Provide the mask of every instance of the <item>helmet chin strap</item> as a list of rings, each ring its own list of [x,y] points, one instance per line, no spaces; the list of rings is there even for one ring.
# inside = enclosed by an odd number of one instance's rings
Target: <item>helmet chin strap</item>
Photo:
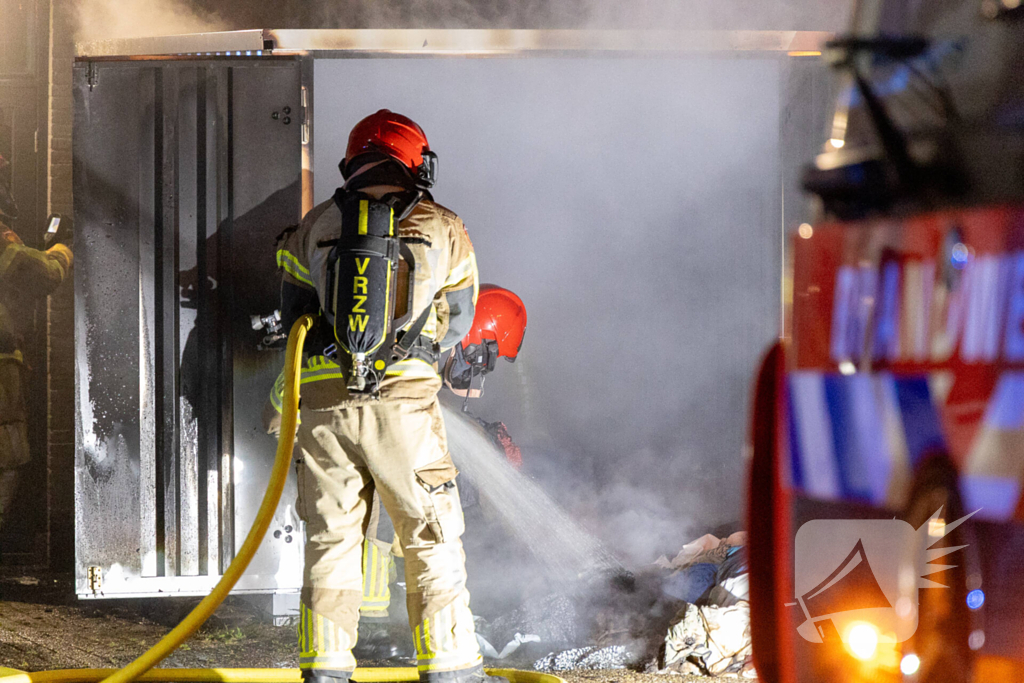
[[[385,162],[387,160],[382,158],[378,160],[362,164],[353,172],[346,174],[347,165],[344,159],[339,163],[339,169],[346,181],[352,181],[360,175]]]
[[[469,386],[466,392],[462,407],[462,412],[467,413],[469,412],[468,406],[470,398],[474,396],[472,392],[473,390],[473,379],[478,375],[474,372],[470,378]],[[484,386],[486,378],[486,374],[480,373],[480,383],[477,396],[483,396]]]

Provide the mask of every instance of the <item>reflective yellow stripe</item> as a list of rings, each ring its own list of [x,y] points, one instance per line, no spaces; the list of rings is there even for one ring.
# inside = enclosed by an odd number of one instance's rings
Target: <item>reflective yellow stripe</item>
[[[360,200],[359,207],[359,212],[358,235],[367,235],[368,229],[368,200]]]
[[[322,370],[309,372],[303,371],[300,382],[300,384],[305,384],[317,381],[332,379],[344,379],[344,374],[340,367],[336,369],[328,370]]]
[[[309,269],[302,265],[298,258],[294,254],[283,249],[277,250],[277,263],[279,267],[284,267],[286,263],[291,265],[299,272],[305,275],[309,275]]]
[[[424,360],[417,358],[413,358],[400,361],[387,367],[385,376],[412,378],[432,378],[437,377],[437,373],[434,369],[433,365]]]
[[[429,619],[422,619],[425,647],[416,652],[419,671],[456,670],[475,665],[481,661],[478,646],[472,635],[472,615],[464,598],[460,598],[437,612]],[[434,630],[434,641],[430,643],[430,629]],[[455,632],[460,623],[465,627]]]
[[[371,563],[371,550],[372,542],[368,540],[364,540],[363,545],[363,595],[365,599],[373,596],[373,586],[374,578]]]
[[[317,638],[318,652],[325,652],[324,639],[324,622],[322,615],[318,614],[316,616]]]
[[[303,266],[297,257],[284,249],[280,249],[277,253],[277,261],[278,267],[283,269],[294,278],[310,286],[314,286],[310,276],[309,269]]]
[[[315,652],[313,641],[313,622],[312,624],[313,616],[312,611],[307,608],[306,617],[306,652]]]
[[[384,319],[379,342],[366,352],[369,355],[374,353],[383,345],[387,338],[388,334],[388,326],[390,322],[385,315]],[[390,301],[390,292],[392,285],[392,269],[388,267],[386,278],[386,284],[385,301]]]
[[[302,369],[300,383],[303,385],[324,380],[345,379],[345,373],[339,365],[320,356],[310,359]],[[432,364],[418,358],[411,358],[394,363],[386,368],[385,375],[389,377],[401,377],[409,379],[434,378],[438,376]],[[282,411],[283,395],[283,380],[280,375],[270,395],[271,403],[278,412]]]
[[[15,361],[19,363],[23,363],[23,358],[21,350],[17,350],[12,353],[0,353],[0,361],[5,360],[11,360]]]
[[[389,552],[378,549],[378,554],[380,555],[379,570],[379,593],[378,597],[383,601],[390,602],[390,567],[392,560]]]
[[[324,355],[310,357],[302,369],[300,383],[305,384],[311,382],[328,379],[337,379],[344,378],[343,372],[340,366],[336,363],[328,359]]]
[[[283,410],[284,377],[283,371],[278,377],[270,394],[271,403],[275,410],[280,414]]]
[[[371,543],[371,556],[372,578],[370,598],[379,598],[382,592],[381,587],[380,574],[379,567],[382,559],[380,551],[376,544]]]
[[[371,544],[369,540],[364,540],[363,545],[362,561],[363,579],[363,594],[364,600],[372,595],[372,591],[371,587],[373,582],[369,558],[370,548]]]
[[[430,620],[426,619],[423,623],[424,631],[424,641],[426,653],[431,656],[434,654],[431,646],[430,637],[430,629],[429,624]]]
[[[476,267],[475,254],[471,252],[469,256],[450,270],[443,285],[444,288],[454,287],[461,284],[465,283],[468,278],[476,273]]]
[[[311,654],[309,645],[308,628],[309,610],[304,603],[300,603],[299,638],[300,655],[307,655]]]

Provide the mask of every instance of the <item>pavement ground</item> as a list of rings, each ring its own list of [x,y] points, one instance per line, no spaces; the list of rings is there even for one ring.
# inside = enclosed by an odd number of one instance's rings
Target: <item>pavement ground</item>
[[[71,668],[110,668],[124,666],[159,640],[196,604],[197,599],[169,598],[150,600],[113,600],[79,601],[74,597],[70,576],[43,576],[0,577],[0,666],[28,671]],[[293,626],[276,627],[261,620],[253,608],[238,597],[232,595],[201,629],[162,663],[161,667],[203,668],[220,667],[279,668],[298,667],[295,631]],[[555,672],[569,683],[673,683],[706,682],[712,679],[691,676],[647,674],[624,669]],[[365,665],[394,666],[394,662],[376,662]]]

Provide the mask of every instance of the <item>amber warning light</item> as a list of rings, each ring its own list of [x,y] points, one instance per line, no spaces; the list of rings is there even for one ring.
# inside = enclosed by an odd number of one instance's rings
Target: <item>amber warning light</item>
[[[813,643],[842,642],[857,659],[868,660],[874,656],[880,644],[904,642],[916,632],[918,624],[918,590],[924,588],[946,588],[926,577],[950,566],[930,563],[965,546],[929,548],[972,515],[947,524],[937,511],[919,530],[902,520],[812,520],[800,526],[795,543],[795,585],[797,601],[788,606],[798,606],[806,619],[796,628],[801,637]],[[912,581],[899,580],[904,576],[918,577]]]

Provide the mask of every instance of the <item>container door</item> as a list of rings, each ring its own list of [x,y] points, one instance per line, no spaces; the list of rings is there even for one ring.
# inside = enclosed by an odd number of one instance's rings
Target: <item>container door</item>
[[[233,557],[254,516],[274,457],[276,443],[260,428],[260,410],[283,362],[283,354],[256,350],[262,334],[252,331],[249,316],[274,311],[278,298],[274,236],[301,219],[300,61],[248,59],[244,60],[84,62],[74,66],[74,147],[77,418],[76,455],[77,593],[84,597],[207,592]],[[301,584],[301,553],[272,533],[238,586],[244,591],[296,588]],[[294,482],[284,496],[276,528],[293,527]],[[282,562],[279,556],[297,556],[299,561]]]

